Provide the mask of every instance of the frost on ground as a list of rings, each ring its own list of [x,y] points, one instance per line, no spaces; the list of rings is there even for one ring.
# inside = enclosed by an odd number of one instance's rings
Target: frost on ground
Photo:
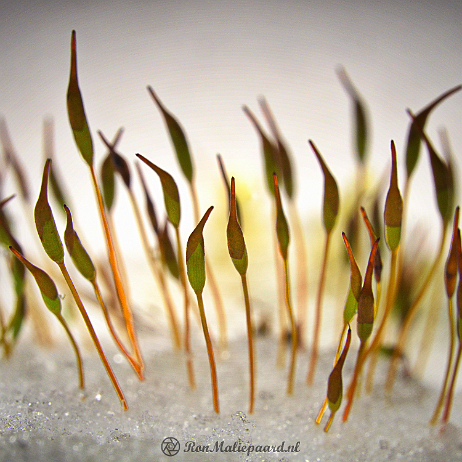
[[[199,347],[200,341],[196,339],[195,368],[198,390],[189,390],[182,355],[165,349],[160,353],[155,344],[145,348],[146,378],[142,383],[116,352],[108,349],[113,367],[126,395],[130,409],[124,413],[96,354],[88,352],[85,359],[86,384],[85,399],[79,394],[74,359],[66,345],[48,351],[29,345],[19,345],[11,360],[0,362],[0,461],[7,461],[193,461],[336,461],[449,461],[462,460],[462,395],[456,395],[450,423],[442,434],[439,427],[429,427],[428,422],[439,392],[422,387],[416,380],[399,376],[391,397],[386,398],[383,392],[384,370],[378,371],[372,395],[361,394],[356,400],[348,422],[342,424],[340,411],[327,435],[314,422],[325,394],[327,376],[331,368],[332,354],[322,355],[314,386],[308,388],[304,382],[308,360],[307,352],[300,353],[294,397],[286,397],[286,369],[276,369],[276,346],[273,340],[259,339],[257,343],[258,360],[257,377],[258,391],[254,415],[247,415],[248,400],[247,349],[245,340],[235,341],[230,345],[229,353],[218,362],[218,373],[221,413],[217,416],[213,411],[207,355]],[[345,365],[344,383],[347,385],[353,364]],[[174,456],[164,455],[162,447],[166,453],[180,451]]]

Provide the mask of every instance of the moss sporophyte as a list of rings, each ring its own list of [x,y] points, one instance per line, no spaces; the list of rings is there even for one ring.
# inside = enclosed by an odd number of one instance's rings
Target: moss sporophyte
[[[116,253],[112,235],[110,230],[101,192],[98,184],[94,167],[94,152],[93,143],[86,116],[82,97],[78,82],[77,67],[76,32],[72,30],[71,47],[71,65],[67,96],[67,105],[69,120],[76,144],[83,159],[88,165],[94,189],[96,195],[103,229],[107,247],[108,257],[110,264],[118,297],[123,314],[129,338],[132,345],[134,356],[136,360],[136,370],[140,379],[143,379],[143,372],[144,366],[134,326],[132,310],[128,300],[122,279]]]
[[[249,188],[244,175],[227,176],[224,156],[219,155],[216,176],[225,183],[226,201],[220,201],[217,194],[207,198],[213,203],[201,217],[198,191],[200,168],[193,161],[191,142],[177,116],[173,115],[151,86],[147,89],[161,116],[181,173],[179,180],[162,167],[165,159],[131,153],[122,156],[118,145],[124,129],[119,129],[111,142],[98,130],[99,145],[94,140],[78,78],[76,32],[71,32],[71,57],[67,98],[69,134],[89,171],[106,249],[105,259],[90,250],[96,238],[80,240],[82,233],[95,233],[91,223],[81,227],[72,200],[62,186],[68,184],[52,165],[52,123],[47,119],[44,132],[46,158],[39,191],[32,193],[19,157],[15,154],[5,121],[0,120],[0,138],[6,163],[1,175],[15,178],[18,194],[0,199],[0,244],[6,249],[1,258],[11,279],[11,307],[0,306],[0,345],[6,358],[13,355],[15,346],[30,331],[22,329],[43,305],[61,324],[76,356],[79,388],[84,388],[83,361],[73,332],[75,322],[61,306],[61,291],[69,291],[78,310],[124,410],[129,407],[90,319],[95,307],[102,312],[111,339],[140,379],[144,378],[144,363],[138,336],[143,317],[135,318],[128,290],[130,270],[125,267],[125,246],[118,242],[114,217],[120,180],[134,212],[124,217],[125,224],[135,223],[147,264],[157,284],[158,297],[166,309],[154,319],[160,327],[165,321],[175,350],[183,351],[187,378],[191,393],[200,393],[206,380],[202,375],[196,384],[193,360],[192,330],[198,328],[204,338],[210,371],[213,410],[219,413],[218,374],[221,362],[215,360],[215,350],[222,354],[228,348],[226,316],[234,313],[222,303],[221,290],[229,294],[234,283],[224,271],[225,264],[214,265],[220,241],[228,252],[226,262],[240,278],[238,295],[245,310],[246,352],[240,358],[249,374],[242,374],[243,391],[250,413],[259,408],[257,377],[258,326],[248,286],[259,286],[257,277],[272,289],[258,307],[266,306],[270,330],[280,333],[274,347],[277,364],[284,365],[287,347],[292,346],[285,394],[296,395],[298,388],[314,383],[323,321],[338,339],[332,369],[325,381],[327,391],[315,423],[320,423],[328,406],[331,414],[323,430],[328,431],[344,400],[343,421],[348,419],[362,382],[369,393],[373,386],[375,369],[388,351],[389,365],[385,387],[390,394],[402,360],[412,351],[416,316],[424,314],[430,319],[443,306],[447,306],[448,358],[431,423],[449,422],[462,350],[462,257],[456,189],[457,181],[451,153],[440,156],[426,129],[434,109],[462,89],[461,84],[447,90],[415,114],[408,109],[407,139],[401,155],[394,143],[376,148],[391,166],[386,187],[376,179],[378,160],[369,156],[371,136],[369,112],[365,101],[342,66],[336,73],[352,104],[355,190],[340,207],[341,187],[332,173],[340,170],[327,152],[324,157],[311,138],[303,156],[313,152],[321,171],[304,173],[298,166],[265,98],[257,98],[267,129],[247,106],[242,107],[259,140],[265,181],[256,187],[267,190],[267,205],[238,201],[237,195]],[[428,242],[420,247],[418,258],[426,269],[416,278],[411,242],[419,240],[410,220],[414,215],[409,198],[411,179],[417,180],[421,146],[425,145],[431,178],[441,237],[435,248]],[[324,181],[322,215],[316,218],[323,235],[316,235],[299,212],[295,186],[311,181],[314,174]],[[15,235],[18,203],[24,204],[24,214],[30,215],[31,197],[38,197],[34,208],[35,236],[43,248],[41,260]],[[355,336],[359,344],[356,363],[343,401],[343,383],[349,349],[354,348]],[[215,307],[215,318],[206,316],[204,290],[210,288]],[[180,316],[169,285],[179,283],[183,312]],[[179,200],[183,185],[190,190],[190,211]],[[307,273],[314,274],[315,296],[310,304]],[[56,224],[53,209],[65,214],[65,230]],[[43,303],[25,285],[32,275]],[[306,381],[296,377],[297,363],[308,371]],[[325,292],[338,310],[325,312]],[[149,190],[157,185],[162,188],[163,204]],[[186,247],[182,243],[181,225],[189,231]],[[49,325],[42,320],[39,333],[46,338]],[[261,221],[266,205],[270,207],[271,218]],[[289,274],[289,263],[295,258],[296,275]],[[199,323],[190,323],[191,307]],[[194,222],[183,224],[182,215],[193,218]],[[291,288],[295,282],[294,298],[298,309],[294,310]],[[429,292],[438,303],[428,306]],[[98,147],[106,151],[104,158],[98,159]],[[154,185],[146,167],[156,173]],[[219,334],[218,350],[214,340],[215,329]],[[139,207],[138,190],[146,207]],[[366,380],[359,380],[368,364]],[[253,246],[256,236],[262,247]],[[216,211],[205,227],[214,206]],[[132,162],[138,174],[132,176]],[[430,221],[427,231],[434,230]]]

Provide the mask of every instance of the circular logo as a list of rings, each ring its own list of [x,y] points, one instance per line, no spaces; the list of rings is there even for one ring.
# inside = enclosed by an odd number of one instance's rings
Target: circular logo
[[[161,448],[162,451],[165,455],[170,456],[175,456],[180,450],[180,444],[178,440],[176,438],[172,437],[167,437],[162,441]]]

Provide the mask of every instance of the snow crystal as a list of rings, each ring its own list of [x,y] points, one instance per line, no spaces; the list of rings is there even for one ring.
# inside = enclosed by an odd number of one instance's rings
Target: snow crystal
[[[273,339],[257,340],[257,396],[254,415],[248,415],[248,370],[245,339],[233,341],[229,348],[229,355],[217,363],[221,410],[220,415],[214,414],[207,354],[201,351],[195,351],[195,370],[198,389],[192,392],[189,388],[182,354],[165,350],[160,354],[153,344],[146,348],[146,381],[139,382],[126,362],[113,361],[114,370],[126,395],[130,409],[124,412],[96,354],[88,353],[84,361],[87,385],[84,400],[79,395],[76,369],[65,349],[42,350],[28,345],[20,345],[11,360],[1,362],[0,393],[0,460],[37,462],[97,460],[162,461],[230,460],[256,462],[318,461],[322,462],[387,461],[453,461],[462,459],[462,405],[460,393],[456,395],[450,423],[442,433],[439,427],[429,427],[428,422],[438,395],[438,389],[431,389],[404,375],[399,377],[391,397],[386,397],[383,391],[384,371],[379,368],[372,394],[361,393],[356,399],[348,422],[342,424],[340,411],[328,433],[314,423],[325,394],[326,382],[332,363],[332,353],[322,355],[314,386],[308,387],[304,382],[308,360],[307,352],[300,353],[294,397],[286,397],[287,370],[276,368],[276,346]],[[162,453],[163,441],[180,450],[174,457]],[[353,364],[346,363],[343,383],[348,384]]]

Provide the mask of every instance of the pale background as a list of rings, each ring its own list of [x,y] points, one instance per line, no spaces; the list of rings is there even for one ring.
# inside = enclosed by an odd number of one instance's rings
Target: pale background
[[[67,120],[65,99],[68,77],[71,29],[76,29],[80,82],[90,126],[95,136],[97,163],[105,151],[95,131],[100,129],[110,138],[121,125],[126,129],[119,149],[130,159],[139,151],[178,176],[178,169],[161,119],[146,90],[148,83],[185,127],[199,168],[199,179],[209,180],[208,169],[216,176],[216,152],[222,153],[231,174],[248,174],[253,166],[259,182],[261,164],[258,139],[240,107],[245,103],[261,118],[256,100],[259,95],[266,96],[292,151],[298,171],[299,201],[306,202],[310,190],[313,206],[318,208],[322,193],[322,180],[315,159],[307,145],[308,137],[315,141],[340,183],[353,169],[350,110],[350,102],[335,73],[336,67],[342,63],[367,103],[373,129],[372,160],[380,173],[389,161],[389,142],[394,138],[400,154],[403,150],[408,121],[406,107],[417,111],[442,92],[462,81],[462,7],[459,1],[331,1],[168,1],[126,1],[3,2],[0,16],[0,114],[6,119],[17,153],[27,165],[28,177],[37,190],[43,162],[41,148],[42,118],[48,115],[55,118],[57,156],[59,168],[66,177],[85,175],[86,181],[77,188],[80,197],[91,196],[86,168],[77,155]],[[456,155],[460,157],[462,106],[462,94],[458,94],[438,108],[430,120],[428,131],[439,147],[436,129],[446,126]],[[426,171],[428,162],[424,150],[420,165]],[[201,194],[201,205],[204,210],[209,201]],[[5,195],[15,190],[9,186],[4,188]],[[427,180],[425,171],[419,177]]]
[[[446,90],[462,82],[462,7],[460,1],[281,1],[140,1],[129,2],[117,1],[79,1],[3,2],[0,17],[0,115],[6,119],[16,151],[25,166],[34,200],[38,193],[44,160],[41,142],[43,117],[52,116],[55,121],[56,168],[61,172],[73,200],[73,214],[91,249],[102,245],[101,231],[92,232],[89,223],[99,222],[87,169],[77,153],[67,119],[66,105],[71,29],[77,30],[78,72],[89,123],[93,133],[98,167],[105,151],[95,131],[99,129],[110,139],[121,125],[126,129],[119,149],[130,161],[138,151],[173,174],[179,184],[184,208],[190,202],[160,114],[145,89],[149,84],[186,129],[197,167],[202,212],[210,205],[224,202],[215,156],[222,153],[229,173],[248,186],[257,199],[267,200],[262,174],[259,140],[241,108],[245,103],[262,119],[256,97],[265,95],[290,146],[297,172],[298,202],[305,223],[314,215],[321,231],[322,175],[306,140],[313,138],[342,187],[354,172],[350,110],[351,104],[334,71],[343,64],[368,106],[372,129],[369,164],[377,178],[390,166],[390,140],[395,139],[399,155],[401,185],[404,177],[403,149],[409,120],[405,108],[417,111]],[[429,120],[428,133],[439,148],[438,129],[446,126],[458,163],[462,144],[462,92],[440,105]],[[426,224],[436,219],[436,206],[429,173],[427,152],[424,148],[414,180],[412,211],[409,220]],[[119,234],[129,261],[144,261],[126,196],[119,186],[118,218]],[[163,210],[158,180],[151,172],[145,171],[160,214]],[[187,235],[195,225],[186,211],[181,233]],[[15,183],[7,179],[2,189],[3,198],[17,190]],[[18,231],[24,246],[29,239],[24,229]],[[37,247],[37,242],[28,244],[29,256]],[[436,221],[432,238],[440,231]]]

